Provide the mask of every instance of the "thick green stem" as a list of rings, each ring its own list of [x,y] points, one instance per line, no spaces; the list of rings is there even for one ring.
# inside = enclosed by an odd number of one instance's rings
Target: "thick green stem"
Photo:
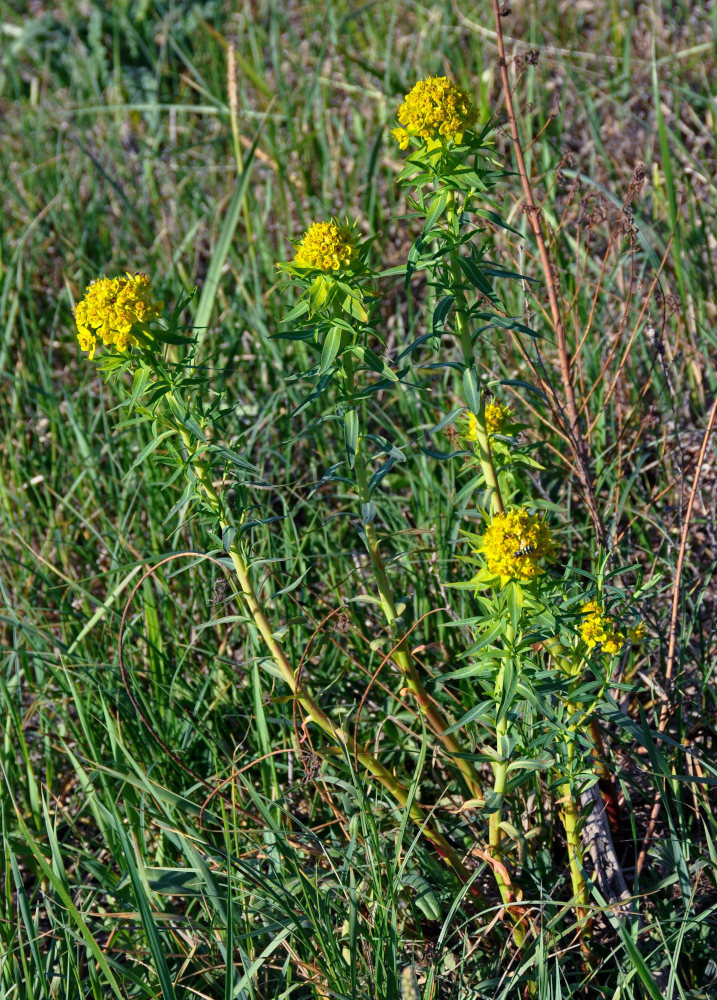
[[[561,785],[562,810],[561,814],[566,837],[574,906],[575,904],[578,920],[582,922],[586,918],[589,901],[587,888],[583,874],[583,857],[582,844],[579,829],[579,814],[572,790],[571,784],[568,780]]]
[[[501,662],[495,686],[494,695],[497,707],[496,730],[496,759],[493,764],[494,781],[491,799],[491,812],[489,818],[489,844],[492,857],[504,865],[502,847],[502,821],[503,803],[505,798],[510,756],[510,721],[507,709],[502,705],[505,665]],[[507,905],[513,903],[515,899],[511,883],[497,865],[494,872],[503,903]],[[523,944],[525,933],[522,923],[516,923],[513,928],[513,937],[518,948]],[[513,626],[509,625],[506,630],[506,644],[512,643],[514,638]]]
[[[506,792],[511,749],[510,740],[510,718],[507,706],[503,704],[503,691],[505,676],[505,661],[501,659],[494,687],[494,697],[496,705],[496,756],[492,766],[494,778],[490,799],[489,830],[489,853],[494,862],[493,872],[504,904],[511,918],[515,919],[515,905],[516,899],[505,862],[503,858],[502,839],[503,805]],[[515,944],[519,949],[525,940],[526,930],[522,915],[513,924],[512,933]],[[508,623],[505,634],[506,646],[511,646],[515,637],[515,631],[512,625]]]
[[[561,790],[562,819],[565,831],[574,904],[579,922],[583,923],[587,917],[589,901],[588,891],[583,874],[583,851],[579,828],[579,815],[570,778],[573,769],[575,753],[574,731],[569,729],[567,735],[567,770],[568,780],[562,783]]]
[[[565,771],[567,779],[560,784],[561,817],[565,831],[574,903],[579,921],[586,920],[589,897],[583,873],[583,851],[579,823],[579,813],[573,789],[572,773],[574,769],[575,757],[575,736],[580,726],[580,720],[569,726],[566,733],[567,745],[567,765]],[[574,651],[564,647],[557,638],[546,642],[546,648],[556,665],[568,676],[575,676],[578,670]],[[570,717],[577,715],[577,705],[569,704],[568,708]]]
[[[406,807],[409,799],[408,790],[371,754],[357,746],[350,735],[343,727],[335,725],[309,694],[297,677],[281,646],[274,637],[271,627],[251,582],[247,565],[237,543],[233,542],[228,551],[247,607],[282,676],[299,703],[313,722],[336,743],[346,748],[348,754],[355,757],[391,794],[402,807]],[[173,420],[184,444],[191,465],[209,506],[217,517],[223,530],[231,527],[223,514],[221,500],[212,482],[207,464],[197,454],[197,450],[190,434],[181,424]],[[424,834],[463,881],[468,874],[455,850],[428,819],[422,807],[414,800],[409,809],[410,818],[422,829]]]
[[[493,772],[494,778],[492,800],[491,804],[493,808],[489,818],[489,842],[492,855],[502,861],[502,808],[506,790],[508,761],[506,754],[508,731],[507,719],[505,717],[496,724],[496,749],[499,759],[493,763]],[[505,893],[509,887],[502,876],[497,879],[505,903],[506,899]],[[502,683],[502,667],[498,684]]]
[[[454,297],[455,324],[461,347],[465,369],[474,372],[477,385],[478,378],[468,316],[468,309],[463,284],[463,278],[459,261],[458,252],[454,250],[449,255],[449,269],[451,277],[451,292]],[[504,513],[504,506],[497,473],[493,461],[489,435],[486,428],[485,413],[485,397],[481,392],[478,413],[474,412],[477,443],[477,454],[490,497],[491,513]],[[452,226],[456,216],[455,194],[451,190],[447,210],[447,220]]]

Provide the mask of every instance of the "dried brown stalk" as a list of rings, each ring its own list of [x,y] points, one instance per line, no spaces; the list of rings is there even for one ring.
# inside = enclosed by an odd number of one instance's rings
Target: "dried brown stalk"
[[[603,545],[606,535],[605,528],[597,506],[590,473],[587,448],[579,423],[579,417],[571,374],[571,361],[566,341],[564,324],[558,297],[557,282],[543,232],[540,210],[536,204],[530,180],[528,176],[515,113],[509,79],[501,21],[501,6],[499,0],[493,0],[497,44],[499,57],[498,62],[513,146],[525,201],[525,210],[537,245],[545,282],[557,345],[568,435],[578,477],[590,515],[598,542]]]
[[[682,531],[673,587],[667,658],[662,700],[658,725],[658,733],[664,733],[668,723],[671,712],[669,695],[674,673],[676,654],[677,630],[681,591],[681,582],[692,514],[707,450],[717,416],[717,395],[710,411],[701,446],[688,499]],[[661,807],[662,796],[658,790],[636,865],[637,877],[644,866]]]

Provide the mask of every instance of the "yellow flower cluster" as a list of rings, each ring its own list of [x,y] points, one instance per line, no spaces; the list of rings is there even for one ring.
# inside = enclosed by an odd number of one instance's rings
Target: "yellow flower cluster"
[[[511,407],[496,400],[493,400],[486,405],[485,412],[486,429],[489,434],[500,433],[511,420],[513,416],[513,412]]]
[[[485,420],[486,430],[489,435],[500,433],[511,420],[513,416],[512,408],[497,401],[492,401],[485,406]],[[462,420],[462,430],[459,428],[459,434],[467,441],[474,442],[478,441],[478,422],[475,414],[469,411]]]
[[[494,515],[483,537],[480,550],[484,555],[488,571],[495,576],[500,576],[502,584],[510,579],[527,582],[543,572],[539,564],[539,560],[551,557],[554,547],[550,530],[545,522],[540,520],[537,514],[530,514],[523,508]]]
[[[460,142],[464,131],[475,123],[477,116],[468,94],[459,88],[447,77],[430,77],[418,82],[406,96],[399,109],[397,117],[401,127],[392,130],[392,134],[402,150],[408,148],[410,136],[420,137],[433,146],[451,140]]]
[[[619,655],[626,641],[637,644],[645,638],[647,631],[646,626],[640,622],[624,631],[618,627],[618,623],[615,617],[605,612],[603,606],[597,601],[593,600],[583,604],[581,609],[584,617],[579,629],[581,637],[590,649],[600,644],[603,652],[609,655]]]
[[[640,622],[636,625],[628,629],[628,639],[633,643],[639,643],[645,639],[647,632],[645,624]]]
[[[590,649],[600,644],[603,652],[609,655],[618,655],[622,650],[625,640],[625,633],[617,627],[617,623],[614,617],[605,612],[601,604],[597,601],[590,601],[583,604],[581,609],[584,619],[580,626],[580,636]]]
[[[82,351],[89,351],[89,359],[93,358],[98,338],[107,346],[114,346],[120,352],[139,342],[132,332],[139,324],[146,323],[158,317],[164,304],[154,299],[152,288],[148,277],[142,273],[128,274],[110,279],[105,277],[93,281],[86,289],[86,293],[75,309],[75,319],[78,331],[77,337]]]
[[[358,258],[358,250],[355,244],[353,229],[347,225],[342,226],[334,221],[313,223],[299,242],[294,259],[295,264],[325,272],[345,270]]]

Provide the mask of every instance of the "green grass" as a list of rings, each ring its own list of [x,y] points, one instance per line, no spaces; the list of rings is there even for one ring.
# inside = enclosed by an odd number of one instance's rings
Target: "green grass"
[[[533,979],[541,999],[716,995],[715,630],[717,626],[714,445],[710,446],[682,577],[673,719],[665,740],[655,739],[682,514],[716,381],[715,15],[681,2],[660,6],[524,4],[504,20],[509,55],[536,47],[540,59],[513,77],[523,138],[541,133],[527,156],[547,221],[560,230],[553,244],[573,354],[593,314],[574,375],[585,409],[597,492],[626,586],[655,581],[645,614],[655,638],[626,661],[624,681],[635,687],[605,727],[607,753],[626,800],[621,856],[630,882],[657,789],[665,794],[658,827],[635,892],[643,894],[641,925],[601,921],[593,968],[581,962],[569,909],[570,883],[553,791],[540,771],[510,794],[509,817],[518,830],[540,830],[519,877],[542,931],[519,956],[512,946],[486,866],[473,855],[476,884],[490,897],[488,910],[450,874],[390,799],[336,752],[330,764],[296,741],[293,704],[244,609],[209,562],[173,560],[144,583],[128,609],[125,653],[151,732],[137,716],[121,681],[117,650],[121,614],[142,571],[172,552],[219,549],[204,520],[181,504],[182,483],[168,485],[161,449],[139,464],[152,430],[117,408],[118,398],[77,350],[71,308],[93,276],[139,269],[149,272],[168,305],[198,284],[188,320],[203,328],[203,350],[228,405],[226,436],[256,467],[251,553],[254,581],[294,663],[300,660],[324,707],[353,728],[364,692],[385,654],[385,624],[371,596],[368,562],[355,523],[352,491],[324,475],[343,455],[343,436],[311,408],[292,415],[309,388],[294,376],[310,364],[307,345],[271,339],[292,302],[274,267],[311,219],[346,213],[376,238],[373,256],[387,268],[401,263],[419,230],[394,182],[402,160],[385,131],[404,92],[420,77],[446,71],[472,89],[483,116],[502,109],[489,4],[370,4],[64,3],[35,6],[0,4],[0,108],[4,137],[0,165],[1,587],[0,756],[0,998],[408,998],[415,982],[422,997],[513,998]],[[460,529],[476,527],[469,478],[437,424],[461,402],[452,371],[425,366],[445,357],[446,344],[412,355],[414,391],[387,393],[369,406],[371,425],[404,452],[375,500],[389,575],[406,604],[430,690],[454,720],[477,706],[476,684],[442,678],[472,642],[470,626],[446,627],[475,613],[471,595],[445,586],[459,574]],[[465,853],[486,839],[475,810],[457,814],[459,787],[432,748],[391,667],[383,667],[360,710],[359,737],[379,748],[382,762],[417,788]],[[506,381],[528,443],[543,435],[541,490],[569,513],[560,543],[581,571],[595,572],[596,554],[562,439],[538,397],[519,384],[543,369],[558,384],[551,339],[536,348],[493,331],[492,376]],[[381,310],[390,354],[422,335],[431,289],[386,278]],[[516,231],[490,231],[490,258],[541,280],[513,181],[500,187],[501,208]],[[636,233],[617,236],[600,279],[603,255],[638,161],[646,163],[647,185],[630,206]],[[507,312],[547,331],[538,303],[517,281],[503,286]],[[227,43],[237,43],[238,130],[245,170],[238,169],[226,82]],[[478,754],[487,733],[471,722],[465,741]],[[512,166],[508,130],[500,128],[496,153]],[[665,349],[656,357],[645,324],[653,325]]]

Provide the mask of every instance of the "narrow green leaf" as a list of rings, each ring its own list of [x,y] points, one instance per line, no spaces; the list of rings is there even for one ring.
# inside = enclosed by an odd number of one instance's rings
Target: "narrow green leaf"
[[[151,911],[135,860],[133,849],[122,825],[120,818],[115,813],[115,832],[119,839],[124,854],[143,926],[161,986],[163,1000],[177,1000],[173,982],[166,959],[164,948]]]
[[[473,414],[478,415],[480,411],[480,391],[478,378],[473,367],[465,369],[463,377],[464,394],[468,405]]]
[[[442,187],[440,191],[433,197],[429,205],[424,226],[424,235],[428,232],[443,213],[453,193],[447,187]]]
[[[153,437],[151,440],[140,453],[132,464],[124,477],[124,481],[127,481],[131,474],[152,454],[165,438],[169,437],[177,433],[173,427]]]
[[[500,702],[497,713],[496,720],[499,723],[503,721],[509,711],[514,699],[518,683],[519,673],[516,668],[515,661],[511,658],[506,658],[503,662],[502,686]]]
[[[324,341],[319,369],[322,374],[329,370],[333,364],[341,347],[343,331],[340,327],[334,325],[330,329]]]
[[[353,468],[358,450],[359,442],[359,421],[358,412],[354,409],[344,412],[344,432],[347,462],[351,468]]]
[[[16,893],[17,903],[25,929],[34,966],[38,974],[44,997],[50,998],[52,994],[47,979],[45,965],[42,959],[38,945],[38,934],[31,915],[29,903],[23,879],[14,854],[10,851],[8,846],[8,852]]]

